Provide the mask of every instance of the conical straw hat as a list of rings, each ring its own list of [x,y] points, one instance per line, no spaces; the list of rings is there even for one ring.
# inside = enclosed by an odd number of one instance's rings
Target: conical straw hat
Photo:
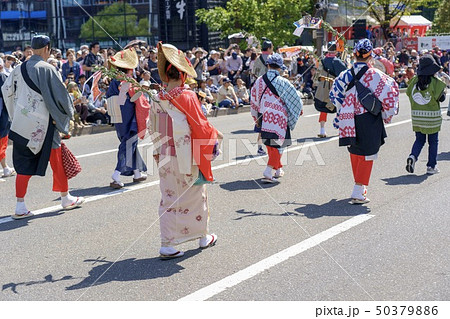
[[[125,69],[134,69],[138,67],[139,61],[137,54],[134,48],[130,48],[126,49],[117,53],[112,57],[109,59],[109,63],[117,67]]]
[[[197,77],[197,73],[192,66],[191,62],[186,59],[185,54],[174,46],[170,44],[162,44],[160,41],[158,44],[158,60],[157,64],[160,77],[163,82],[168,82],[168,80],[165,69],[166,61],[168,61],[180,71],[185,73],[193,77]]]

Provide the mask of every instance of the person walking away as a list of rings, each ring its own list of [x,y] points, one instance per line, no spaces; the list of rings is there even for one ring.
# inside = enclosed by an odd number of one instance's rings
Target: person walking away
[[[328,42],[328,51],[319,64],[319,68],[314,77],[314,83],[317,89],[314,98],[314,106],[320,113],[319,119],[320,129],[318,136],[319,138],[323,138],[327,137],[325,126],[327,119],[327,113],[336,113],[336,108],[330,101],[329,96],[330,90],[334,80],[339,74],[347,69],[347,64],[337,57],[336,46],[336,42]]]
[[[184,83],[187,76],[195,76],[196,72],[186,59],[184,53],[172,45],[158,43],[158,68],[160,76],[163,82],[168,83],[167,91],[161,91],[156,98],[158,102],[153,102],[151,109],[151,121],[152,138],[159,133],[159,137],[153,140],[155,145],[160,145],[154,149],[154,157],[157,164],[160,180],[161,200],[159,208],[160,234],[161,240],[160,259],[171,259],[183,256],[184,252],[173,247],[192,240],[199,240],[199,248],[204,249],[215,246],[218,236],[209,232],[209,209],[206,185],[214,180],[211,168],[211,160],[217,155],[223,135],[212,126],[202,112],[201,106],[195,92],[185,88]]]
[[[133,176],[133,183],[144,182],[147,178],[146,172],[147,168],[138,150],[138,136],[143,132],[144,128],[140,127],[140,123],[147,121],[139,116],[142,112],[137,112],[137,108],[141,106],[141,98],[145,99],[144,95],[135,102],[131,102],[132,94],[129,83],[125,81],[121,82],[116,79],[112,79],[106,94],[108,111],[120,142],[118,150],[116,167],[112,175],[112,181],[110,187],[116,189],[124,188],[124,182],[123,184],[119,176]],[[127,76],[132,77],[134,69],[138,66],[139,62],[138,57],[133,46],[127,49],[119,52],[108,60],[110,65],[126,74]]]
[[[398,110],[399,100],[399,91],[397,83],[391,78],[377,69],[369,67],[373,49],[372,43],[367,39],[362,39],[356,45],[354,51],[356,61],[351,69],[341,73],[335,80],[330,92],[330,101],[336,106],[338,111],[334,124],[339,130],[339,146],[346,146],[349,152],[355,184],[351,196],[350,204],[364,204],[370,202],[366,195],[374,160],[376,160],[379,149],[385,142],[386,134],[383,122],[389,123]],[[361,99],[365,97],[370,100]]]
[[[60,132],[66,135],[68,134],[70,120],[73,116],[73,106],[69,95],[54,67],[45,62],[49,57],[51,48],[49,36],[37,35],[32,39],[32,46],[34,53],[27,62],[13,70],[10,76],[2,87],[2,91],[5,104],[12,122],[9,137],[13,142],[13,164],[17,172],[16,183],[17,206],[11,218],[18,219],[26,218],[34,215],[26,208],[25,201],[29,180],[33,175],[44,176],[49,160],[53,173],[53,191],[61,193],[61,204],[64,209],[69,209],[79,206],[84,202],[84,198],[71,196],[69,192],[68,179],[64,170],[62,157]]]
[[[258,78],[251,89],[251,114],[256,124],[261,130],[261,137],[266,146],[269,157],[267,166],[263,173],[263,181],[270,183],[278,183],[277,179],[282,177],[285,173],[282,169],[281,159],[284,148],[291,145],[291,131],[295,126],[302,112],[303,104],[299,93],[287,78],[281,77],[280,73],[285,67],[283,63],[283,58],[278,54],[272,54],[267,60],[268,70],[266,74]],[[273,118],[278,118],[278,121],[274,121]],[[273,170],[275,170],[275,174],[273,176]]]
[[[444,101],[446,97],[446,84],[435,76],[439,72],[440,68],[431,55],[426,55],[420,58],[417,74],[410,82],[407,89],[407,94],[411,104],[411,111],[412,123],[416,138],[412,148],[411,153],[407,159],[406,170],[410,173],[414,173],[415,169],[415,165],[426,140],[428,140],[428,151],[427,174],[435,174],[440,172],[437,166],[438,136],[442,122],[442,116],[440,106],[440,102]]]

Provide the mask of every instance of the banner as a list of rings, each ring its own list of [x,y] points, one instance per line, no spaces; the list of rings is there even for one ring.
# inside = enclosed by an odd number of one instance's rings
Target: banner
[[[422,37],[418,38],[418,49],[421,50],[431,50],[436,46],[437,46],[442,50],[449,50],[450,48],[450,36],[428,36],[426,37]]]
[[[294,46],[290,47],[287,47],[281,48],[280,47],[278,51],[281,53],[285,53],[287,58],[290,58],[301,53],[302,52],[313,52],[314,48],[310,46]]]
[[[305,16],[300,19],[300,20],[293,23],[296,28],[293,34],[299,37],[300,37],[302,33],[305,28],[314,29],[320,29],[322,23],[322,19],[309,16]]]
[[[410,50],[415,49],[413,50],[419,51],[418,46],[418,38],[416,37],[412,37],[414,38],[406,38],[404,43],[406,48]]]

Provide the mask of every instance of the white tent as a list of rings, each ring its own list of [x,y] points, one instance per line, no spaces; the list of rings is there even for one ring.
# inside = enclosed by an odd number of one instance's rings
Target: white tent
[[[396,27],[420,26],[424,26],[431,27],[432,23],[432,22],[420,15],[412,15],[408,16],[405,16],[401,17],[399,22]],[[390,24],[391,27],[394,27],[395,23],[399,20],[397,19],[393,19]]]

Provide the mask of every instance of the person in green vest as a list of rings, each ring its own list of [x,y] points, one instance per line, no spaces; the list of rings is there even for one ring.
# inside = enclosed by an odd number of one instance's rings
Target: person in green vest
[[[435,174],[440,172],[437,167],[438,135],[442,122],[442,116],[439,103],[444,101],[446,96],[446,84],[437,78],[435,74],[439,72],[440,68],[431,55],[425,55],[419,59],[419,65],[417,75],[411,79],[407,89],[407,95],[410,99],[413,130],[416,135],[416,139],[413,145],[411,153],[407,159],[406,170],[410,173],[414,173],[415,164],[425,143],[427,138],[429,147],[428,151],[427,174]]]

